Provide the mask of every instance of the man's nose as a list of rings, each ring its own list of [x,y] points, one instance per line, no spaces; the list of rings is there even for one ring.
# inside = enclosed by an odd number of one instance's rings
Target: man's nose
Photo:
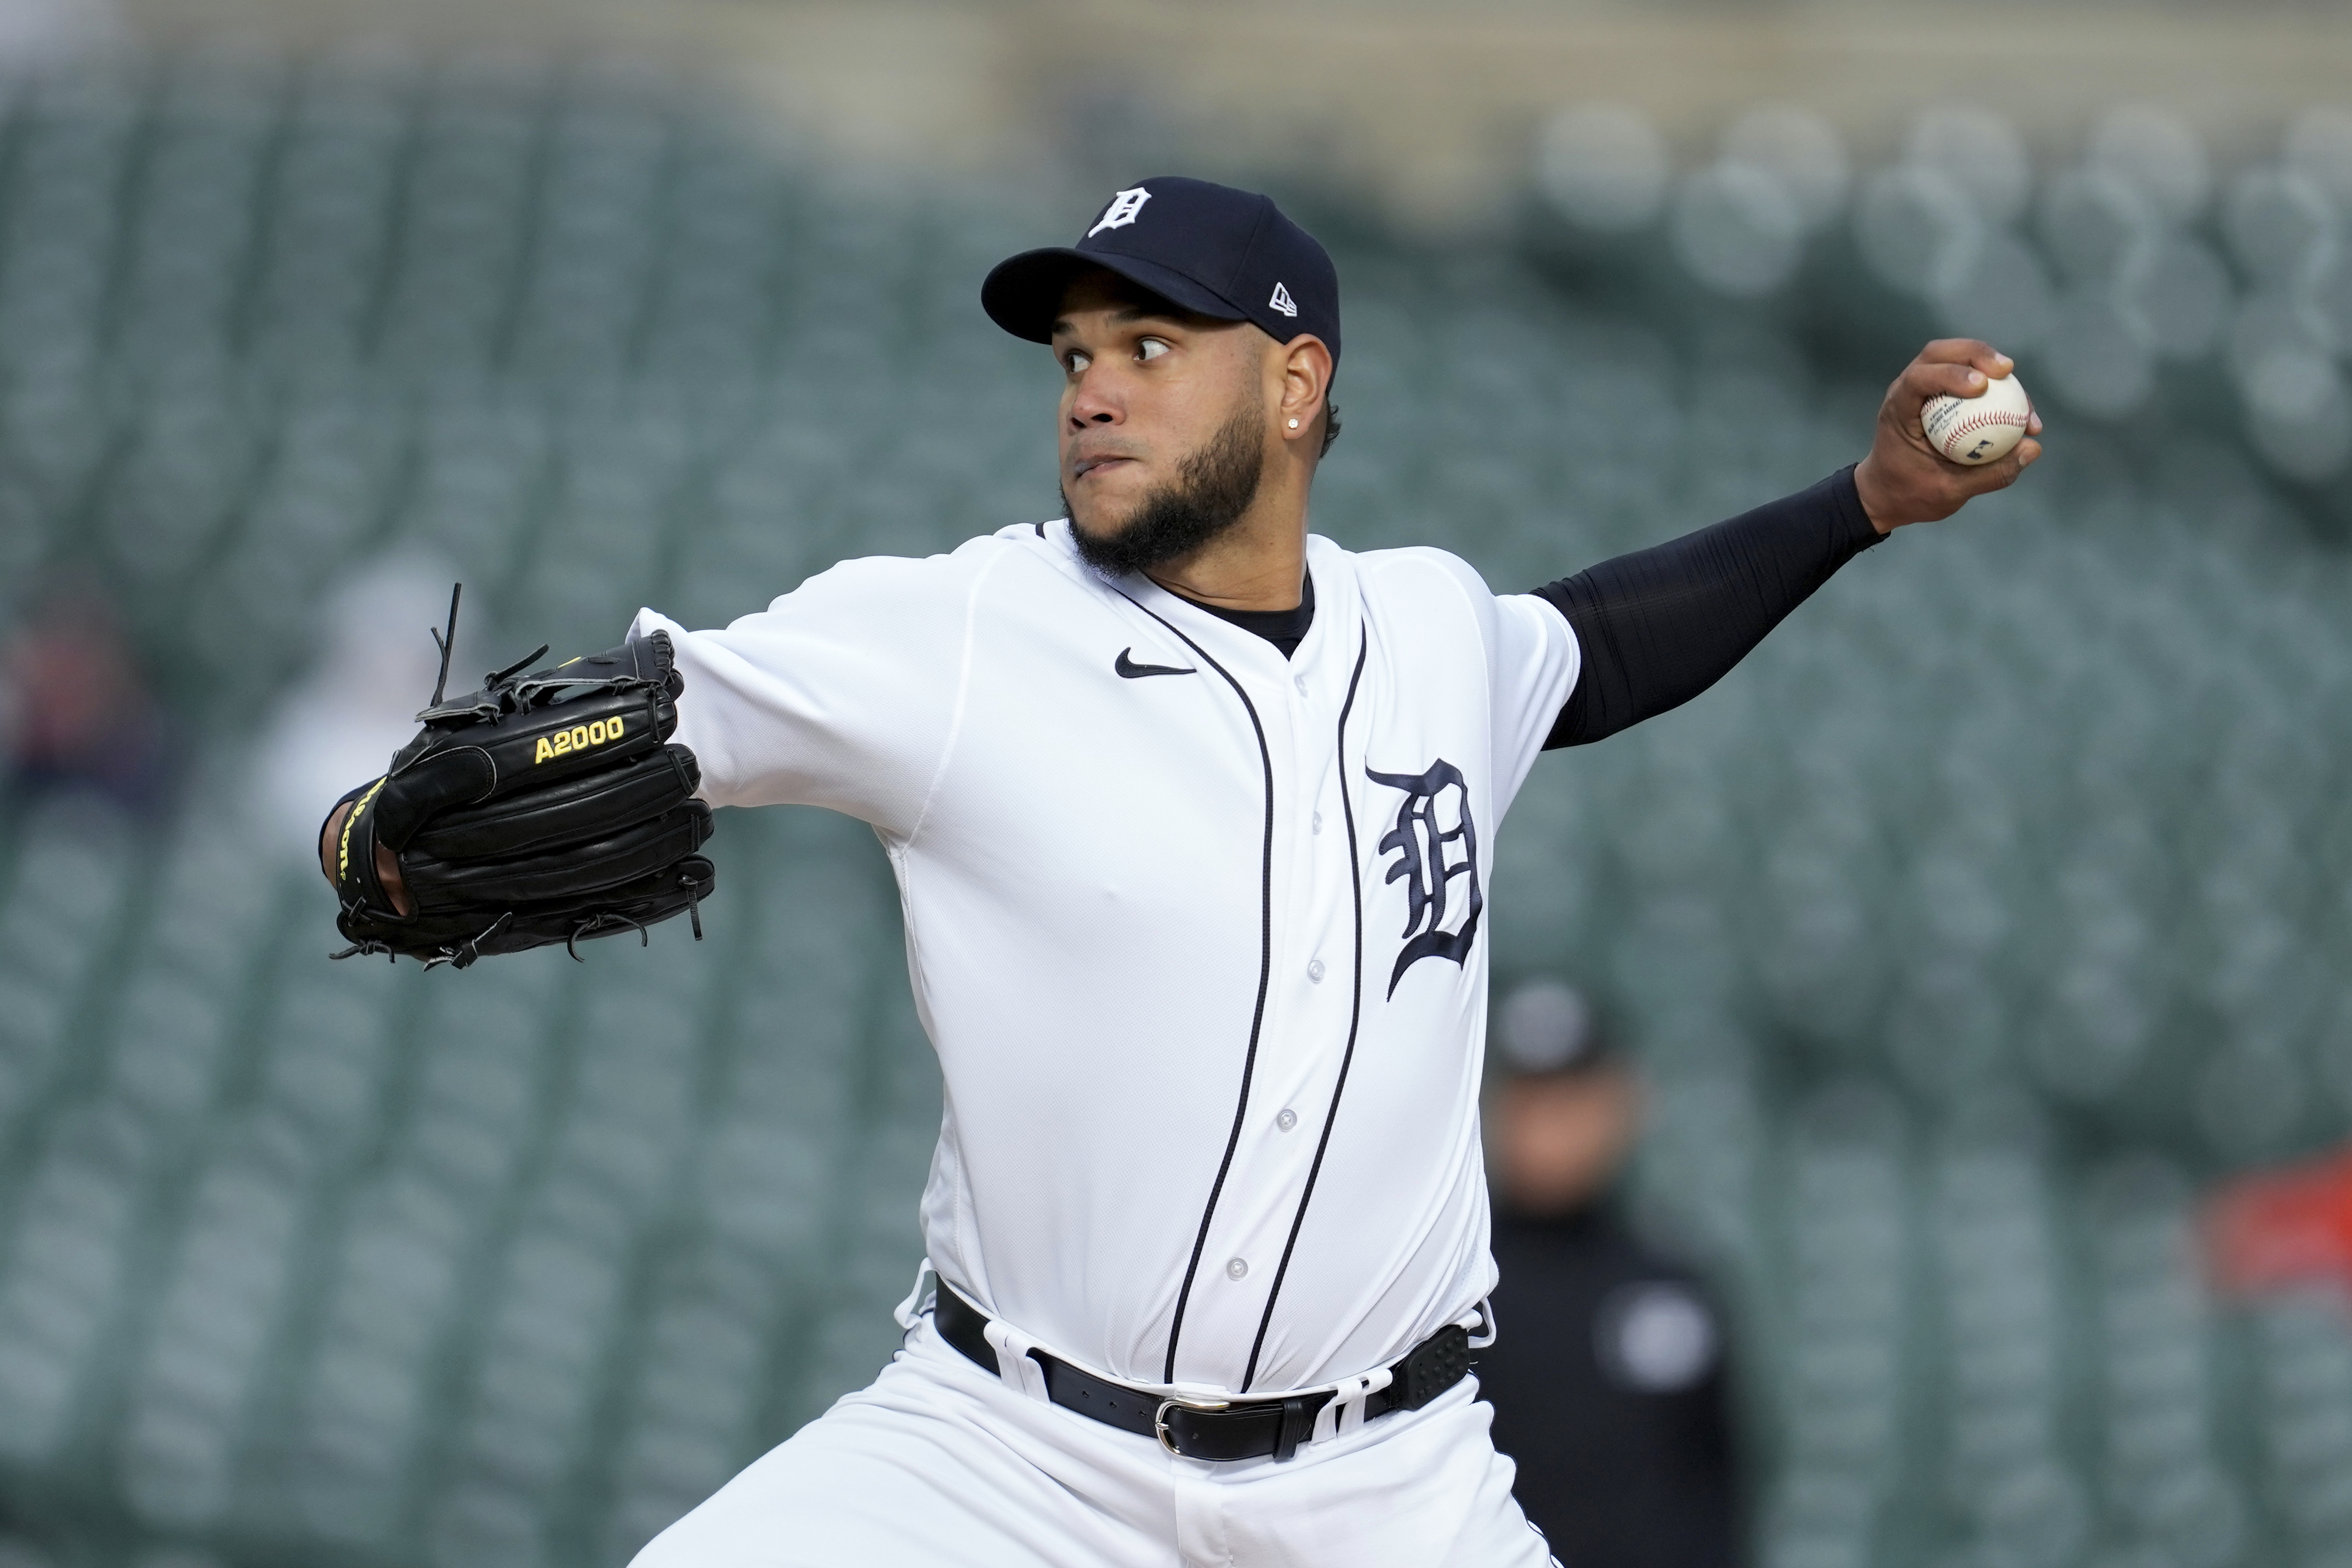
[[[1124,414],[1116,399],[1107,395],[1104,390],[1090,377],[1082,383],[1070,405],[1069,421],[1073,430],[1093,426],[1107,426],[1120,423]]]

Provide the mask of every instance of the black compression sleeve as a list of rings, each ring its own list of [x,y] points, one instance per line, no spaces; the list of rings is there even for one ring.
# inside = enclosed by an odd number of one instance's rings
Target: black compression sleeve
[[[1610,560],[1534,591],[1559,608],[1577,636],[1581,656],[1580,675],[1545,745],[1549,749],[1596,742],[1686,701],[1708,689],[1848,560],[1882,540],[1861,506],[1850,467],[1806,490],[1661,545]]]

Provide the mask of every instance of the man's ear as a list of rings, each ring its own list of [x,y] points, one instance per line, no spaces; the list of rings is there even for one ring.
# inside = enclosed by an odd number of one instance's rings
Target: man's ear
[[[1281,392],[1278,409],[1280,434],[1285,440],[1298,440],[1316,436],[1326,402],[1333,367],[1329,349],[1318,337],[1304,333],[1280,347]]]

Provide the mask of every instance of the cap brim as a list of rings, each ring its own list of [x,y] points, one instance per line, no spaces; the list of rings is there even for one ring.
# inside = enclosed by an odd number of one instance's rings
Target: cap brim
[[[994,267],[982,284],[982,302],[989,317],[1010,334],[1035,342],[1048,343],[1068,281],[1086,268],[1099,268],[1123,277],[1187,311],[1218,320],[1248,321],[1247,313],[1194,280],[1160,264],[1142,258],[1065,247],[1037,249],[1016,255]]]

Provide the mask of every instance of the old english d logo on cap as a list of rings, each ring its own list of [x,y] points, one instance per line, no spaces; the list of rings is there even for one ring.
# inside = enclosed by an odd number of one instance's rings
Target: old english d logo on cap
[[[1142,186],[1118,191],[1100,217],[1084,237],[1089,238],[1105,231],[1131,226],[1135,223],[1143,206],[1150,198],[1150,192]]]

